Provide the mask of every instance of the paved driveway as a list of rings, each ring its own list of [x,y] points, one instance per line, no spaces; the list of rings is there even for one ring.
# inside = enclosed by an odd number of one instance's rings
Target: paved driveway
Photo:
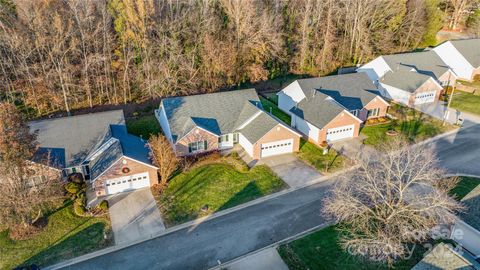
[[[258,164],[265,164],[271,168],[278,176],[292,188],[300,187],[305,185],[311,183],[322,176],[318,171],[297,158],[294,154],[284,154],[286,155],[281,155],[264,158],[260,160]]]
[[[108,199],[110,208],[109,211],[112,227],[116,244],[148,238],[152,234],[156,233],[165,229],[161,216],[153,196],[149,188],[146,188],[126,193],[121,193],[113,196]]]

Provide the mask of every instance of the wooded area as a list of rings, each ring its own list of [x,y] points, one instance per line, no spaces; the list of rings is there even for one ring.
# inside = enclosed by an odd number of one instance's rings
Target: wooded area
[[[455,17],[455,25],[462,20],[477,23],[465,9],[474,9],[475,0],[267,0],[260,1],[220,0],[186,0],[182,1],[160,0],[45,0],[41,1],[21,0],[0,0],[0,99],[14,102],[31,117],[103,104],[116,104],[174,95],[208,92],[244,83],[270,79],[287,74],[324,75],[340,67],[364,62],[377,55],[409,50],[435,43],[435,34],[447,21],[445,16]],[[461,7],[460,15],[456,15],[453,2],[469,2]]]

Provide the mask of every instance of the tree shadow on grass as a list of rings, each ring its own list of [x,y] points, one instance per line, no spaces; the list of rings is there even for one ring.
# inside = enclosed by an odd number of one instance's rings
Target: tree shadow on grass
[[[110,238],[104,239],[104,233],[106,229],[105,223],[98,222],[89,226],[83,230],[73,235],[68,237],[61,241],[47,248],[33,256],[21,264],[20,266],[26,266],[34,264],[42,266],[46,266],[68,259],[88,253],[110,245],[112,240]]]
[[[220,207],[219,207],[217,211],[219,211],[227,209],[238,205],[249,201],[260,197],[264,195],[263,193],[258,187],[254,179],[253,181],[249,182],[242,190],[238,192]]]

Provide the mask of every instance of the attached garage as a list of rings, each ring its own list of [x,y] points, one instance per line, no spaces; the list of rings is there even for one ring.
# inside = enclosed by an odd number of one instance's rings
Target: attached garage
[[[294,142],[293,139],[289,139],[285,140],[275,141],[273,142],[261,144],[261,152],[260,157],[262,158],[277,155],[289,153],[293,153],[293,146]]]
[[[430,103],[435,102],[436,92],[437,91],[432,91],[428,92],[416,93],[415,98],[414,104],[416,105]]]
[[[355,134],[354,132],[355,130],[355,125],[350,125],[342,126],[335,128],[331,128],[327,130],[326,137],[326,141],[329,142],[336,141],[344,139],[353,138]]]
[[[137,174],[113,179],[106,180],[105,183],[106,194],[108,195],[137,189],[150,186],[150,181],[148,172]]]

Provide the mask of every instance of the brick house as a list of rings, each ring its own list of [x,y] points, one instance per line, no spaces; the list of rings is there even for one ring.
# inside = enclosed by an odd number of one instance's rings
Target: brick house
[[[311,142],[319,144],[357,137],[362,123],[370,118],[385,117],[389,104],[379,94],[372,82],[366,74],[358,73],[340,75],[296,80],[278,93],[278,100],[279,108],[291,116],[291,126],[298,130],[307,137]]]
[[[150,150],[147,142],[136,136],[128,134],[122,110],[111,111],[36,121],[29,122],[29,126],[32,132],[37,132],[37,140],[40,147],[35,156],[44,156],[48,153],[50,166],[62,172],[64,178],[74,173],[81,173],[93,191],[93,197],[103,196],[150,186],[158,183],[157,168],[151,162],[149,156]],[[87,198],[91,201],[95,198]]]
[[[178,156],[186,156],[210,151],[228,149],[232,148],[238,144],[254,159],[299,151],[299,143],[301,135],[271,115],[264,111],[255,89],[240,90],[179,97],[166,98],[162,100],[158,109],[155,114],[165,135],[171,143]]]

